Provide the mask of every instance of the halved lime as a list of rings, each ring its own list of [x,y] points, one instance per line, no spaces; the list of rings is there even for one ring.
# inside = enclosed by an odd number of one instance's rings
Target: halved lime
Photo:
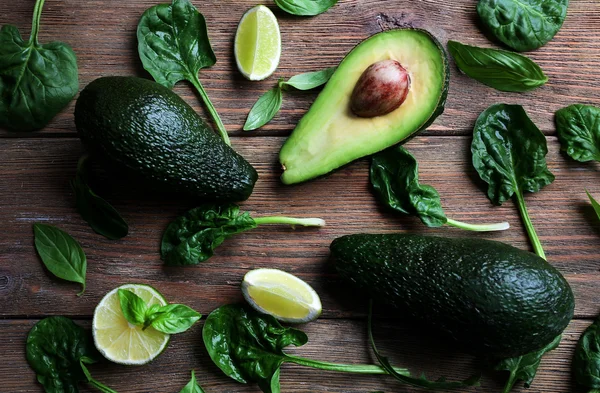
[[[322,311],[321,301],[315,290],[307,283],[293,275],[277,269],[255,269],[246,274],[242,283],[243,294],[248,303],[259,312],[270,314],[280,321],[292,323],[302,323],[312,321],[318,318]]]
[[[93,319],[93,336],[96,347],[102,355],[112,362],[127,365],[138,365],[147,364],[158,356],[168,345],[170,335],[160,332],[151,327],[142,331],[142,326],[136,326],[129,323],[125,318],[121,309],[118,293],[119,289],[129,290],[143,299],[149,307],[154,304],[163,306],[167,304],[166,300],[157,290],[150,286],[141,284],[125,284],[109,292],[100,302],[95,309]]]
[[[239,70],[247,79],[255,81],[265,79],[271,75],[277,68],[279,64],[281,52],[281,37],[278,22],[275,16],[270,9],[263,5],[259,5],[252,8],[245,13],[239,23],[235,38],[234,51],[237,64]]]

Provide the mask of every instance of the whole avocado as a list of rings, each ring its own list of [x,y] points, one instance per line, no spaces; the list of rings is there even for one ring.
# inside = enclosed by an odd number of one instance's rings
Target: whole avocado
[[[376,235],[358,234],[335,239],[330,248],[336,268],[341,277],[363,290],[375,299],[393,306],[423,323],[446,333],[469,352],[499,358],[508,358],[523,355],[539,349],[548,344],[566,328],[574,313],[574,296],[565,278],[552,266],[536,255],[499,242],[475,239],[450,239],[417,235],[391,234]]]
[[[138,179],[152,188],[162,191],[186,193],[202,199],[229,202],[246,200],[251,194],[258,176],[256,170],[218,136],[186,102],[168,88],[149,80],[135,77],[102,77],[90,83],[81,93],[75,108],[75,120],[78,132],[86,148],[92,155],[118,172],[125,173]]]

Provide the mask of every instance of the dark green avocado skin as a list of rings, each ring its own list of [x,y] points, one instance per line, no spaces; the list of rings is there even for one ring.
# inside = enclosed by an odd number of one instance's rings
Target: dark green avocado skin
[[[187,103],[171,90],[150,80],[132,77],[104,77],[91,82],[81,93],[75,108],[75,120],[78,132],[87,150],[95,157],[117,171],[132,175],[155,190],[184,193],[203,199],[230,202],[246,200],[251,194],[258,176],[256,171],[245,159],[224,143]]]
[[[330,246],[335,267],[342,278],[352,283],[375,299],[400,309],[397,315],[415,318],[424,325],[439,329],[454,338],[461,347],[470,352],[498,358],[516,357],[539,349],[548,344],[566,328],[574,313],[574,296],[568,283],[556,269],[536,255],[499,242],[474,239],[452,239],[400,234],[360,234],[337,238]]]

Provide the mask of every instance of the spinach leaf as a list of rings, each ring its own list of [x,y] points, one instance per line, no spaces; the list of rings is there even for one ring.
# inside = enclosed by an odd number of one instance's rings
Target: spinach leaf
[[[93,363],[101,357],[96,350],[91,337],[84,329],[69,319],[61,316],[54,316],[42,320],[35,324],[29,333],[26,344],[26,354],[28,363],[35,372],[39,383],[43,385],[45,392],[50,393],[79,393],[78,383],[86,381],[104,392],[115,393],[112,389],[108,388],[92,378],[84,363]]]
[[[327,83],[331,77],[336,71],[337,67],[333,67],[322,70],[295,75],[288,80],[284,82],[280,82],[281,87],[292,87],[298,90],[303,90],[301,91],[310,90],[319,87]]]
[[[455,41],[448,41],[448,49],[460,70],[470,77],[486,85],[501,91],[514,92],[523,92],[532,90],[547,83],[548,78],[537,64],[525,56],[508,51],[465,45]]]
[[[553,38],[562,26],[566,17],[569,0],[479,0],[477,11],[483,23],[493,36],[506,45],[518,51],[527,51],[536,49],[543,46]]]
[[[82,284],[82,291],[77,295],[80,296],[85,292],[87,262],[85,253],[77,241],[72,238],[69,234],[53,226],[37,223],[33,224],[35,239],[35,247],[43,262],[47,269],[57,277],[69,281],[76,282]]]
[[[118,294],[121,309],[126,320],[133,325],[140,325],[144,324],[148,310],[148,306],[143,299],[131,291],[127,290],[119,289]]]
[[[47,124],[73,99],[79,89],[77,62],[76,56],[72,49],[67,44],[60,42],[54,42],[47,44],[40,44],[38,40],[40,21],[44,0],[36,0],[31,33],[28,41],[23,40],[17,28],[11,25],[4,25],[0,31],[0,126],[14,129],[20,131],[29,131],[42,128]]]
[[[204,68],[213,66],[217,61],[209,40],[206,22],[204,17],[192,4],[189,0],[172,0],[172,4],[160,4],[145,11],[138,25],[137,33],[138,43],[138,51],[144,67],[157,82],[169,88],[173,88],[175,84],[182,80],[187,80],[196,88],[215,123],[222,139],[229,145],[231,144],[223,123],[209,98],[198,77],[199,71]]]
[[[581,162],[585,162],[593,160],[600,161],[600,108],[587,105],[576,104],[556,111],[556,120],[558,137],[564,151],[573,159]]]
[[[370,168],[370,180],[376,196],[381,203],[395,211],[405,214],[418,216],[424,224],[430,227],[439,227],[445,224],[468,230],[479,231],[491,231],[509,229],[508,223],[490,224],[467,224],[447,218],[443,210],[438,192],[432,187],[428,185],[420,185],[418,175],[418,163],[414,156],[404,147],[397,145],[373,156]]]
[[[528,213],[524,199],[524,192],[537,192],[554,181],[554,175],[548,170],[545,158],[548,152],[546,138],[528,116],[523,108],[517,105],[496,104],[484,111],[479,117],[475,125],[473,140],[471,148],[473,164],[479,175],[489,185],[487,194],[492,203],[499,205],[514,196],[530,239],[537,254],[545,260],[545,255]]]
[[[87,182],[87,156],[84,156],[79,160],[76,177],[71,182],[71,186],[75,194],[77,210],[85,221],[90,225],[95,232],[112,240],[120,239],[128,234],[128,225],[124,220],[116,209],[105,200],[92,191]]]
[[[191,373],[191,378],[190,382],[178,393],[204,393],[204,390],[197,384],[194,370],[192,370]]]
[[[600,317],[595,322],[586,329],[578,341],[574,354],[572,365],[574,375],[577,382],[587,388],[593,389],[588,393],[596,393],[600,392]]]
[[[506,359],[502,360],[494,369],[498,371],[507,371],[510,373],[509,378],[502,393],[507,393],[511,391],[515,383],[520,380],[524,381],[524,384],[526,388],[530,387],[535,377],[543,355],[555,349],[559,346],[562,336],[558,335],[553,341],[543,348],[539,350],[519,357]]]
[[[276,5],[281,9],[290,14],[301,16],[314,16],[323,13],[336,4],[338,0],[275,0]]]
[[[586,192],[591,203],[599,219],[600,219],[600,205],[592,196],[587,190]]]
[[[239,207],[234,204],[220,205],[206,204],[189,211],[169,224],[163,236],[161,246],[161,256],[166,265],[179,266],[194,265],[207,260],[214,254],[214,250],[228,238],[236,234],[255,228],[259,225],[266,224],[279,224],[313,226],[325,226],[325,221],[318,219],[302,219],[276,216],[272,217],[263,217],[254,219],[246,212],[241,212]]]

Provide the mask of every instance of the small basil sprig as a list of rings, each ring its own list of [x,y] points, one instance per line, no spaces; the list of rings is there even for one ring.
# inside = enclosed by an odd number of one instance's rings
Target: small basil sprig
[[[465,45],[455,41],[448,41],[448,48],[459,69],[468,76],[486,85],[501,91],[512,92],[523,92],[532,90],[547,83],[548,78],[537,64],[525,56],[508,51]]]
[[[117,393],[113,390],[93,379],[85,364],[92,364],[101,358],[94,345],[91,335],[78,325],[68,318],[60,316],[54,316],[42,320],[35,324],[29,333],[26,344],[27,361],[36,374],[38,382],[44,387],[44,391],[48,393],[69,392],[79,392],[78,383],[87,382],[101,391],[107,393]]]
[[[524,386],[529,389],[537,373],[543,355],[555,349],[559,346],[562,336],[558,335],[553,341],[543,348],[539,350],[519,357],[506,359],[503,360],[495,366],[495,370],[500,371],[508,371],[510,374],[502,393],[509,393],[517,381],[524,381]]]
[[[481,178],[489,185],[487,194],[492,203],[500,205],[514,196],[520,213],[531,242],[536,253],[541,257],[546,259],[543,249],[529,215],[524,199],[524,194],[537,192],[554,181],[555,177],[547,168],[546,157],[548,151],[546,138],[543,134],[527,115],[523,107],[516,105],[496,104],[484,111],[477,120],[475,127],[471,148],[473,165]]]
[[[20,131],[29,131],[42,128],[47,124],[71,101],[78,91],[79,86],[77,62],[76,56],[70,46],[61,42],[54,42],[46,44],[39,44],[38,37],[44,0],[36,0],[34,11],[31,33],[28,41],[24,41],[16,27],[12,25],[4,25],[0,31],[0,126],[11,128]]]
[[[600,317],[584,331],[577,344],[572,363],[572,367],[575,378],[578,384],[590,389],[589,393],[600,393]]]
[[[109,239],[114,240],[125,237],[128,233],[128,225],[124,220],[116,209],[105,200],[96,194],[89,186],[87,180],[87,162],[88,158],[87,155],[80,158],[77,167],[76,177],[71,182],[71,186],[75,194],[76,200],[76,206],[79,213],[95,232]]]
[[[77,241],[65,232],[53,226],[37,223],[33,224],[35,240],[35,247],[42,261],[48,270],[57,277],[69,281],[82,284],[82,289],[78,296],[82,295],[85,291],[86,285],[86,276],[87,262],[85,253]]]
[[[187,306],[178,304],[172,304],[161,306],[156,304],[149,307],[144,300],[134,293],[128,290],[119,289],[118,293],[121,309],[127,321],[132,324],[138,326],[143,326],[143,330],[151,327],[166,334],[175,334],[184,332],[194,325],[201,318],[201,314]]]
[[[281,9],[290,14],[301,16],[314,16],[323,13],[336,4],[338,0],[275,0],[276,5]]]
[[[283,91],[292,88],[305,91],[313,89],[326,84],[337,68],[333,67],[324,70],[296,75],[292,77],[287,81],[280,79],[275,87],[262,95],[253,106],[247,117],[246,123],[244,124],[243,131],[249,131],[254,130],[259,128],[270,122],[279,111],[282,105],[283,97]]]
[[[494,231],[505,230],[510,227],[507,222],[494,224],[469,224],[447,218],[442,207],[439,194],[432,186],[419,184],[417,160],[408,150],[398,144],[397,146],[387,149],[373,156],[370,168],[370,180],[377,198],[384,205],[395,211],[405,214],[418,216],[424,224],[430,227],[439,227],[446,224],[462,229],[474,231]]]
[[[195,372],[193,369],[191,372],[191,379],[188,383],[179,393],[204,393],[204,391],[200,385],[196,382]]]
[[[206,204],[189,211],[169,224],[163,236],[161,246],[161,256],[165,264],[175,266],[195,265],[208,259],[214,254],[214,250],[225,240],[231,236],[257,227],[264,224],[276,224],[310,226],[322,227],[326,224],[323,220],[315,218],[294,218],[278,216],[253,218],[246,212],[241,212],[239,207],[234,204],[220,205]]]
[[[213,311],[207,318],[202,332],[204,344],[211,359],[227,376],[241,383],[256,382],[264,393],[280,393],[280,368],[283,363],[288,362],[317,369],[341,372],[365,374],[387,374],[384,369],[375,365],[360,365],[340,364],[325,362],[289,355],[282,351],[289,345],[302,346],[308,342],[308,336],[302,331],[294,328],[284,327],[272,316],[259,313],[250,308],[239,305],[225,305]],[[408,371],[404,369],[394,368],[395,372],[404,375],[409,375]]]
[[[600,205],[592,196],[587,190],[586,192],[591,203],[599,219],[600,219]]]
[[[157,82],[169,88],[173,88],[175,84],[182,80],[187,80],[196,88],[215,123],[222,139],[229,145],[231,144],[226,130],[218,114],[199,79],[198,74],[201,69],[213,66],[217,61],[209,40],[206,22],[204,17],[192,4],[189,0],[172,0],[172,4],[160,4],[145,11],[138,25],[137,33],[138,43],[138,51],[144,67]]]
[[[593,161],[591,160],[600,161],[600,108],[588,105],[576,104],[561,109],[556,112],[556,121],[558,137],[563,150],[573,159],[582,162]]]

